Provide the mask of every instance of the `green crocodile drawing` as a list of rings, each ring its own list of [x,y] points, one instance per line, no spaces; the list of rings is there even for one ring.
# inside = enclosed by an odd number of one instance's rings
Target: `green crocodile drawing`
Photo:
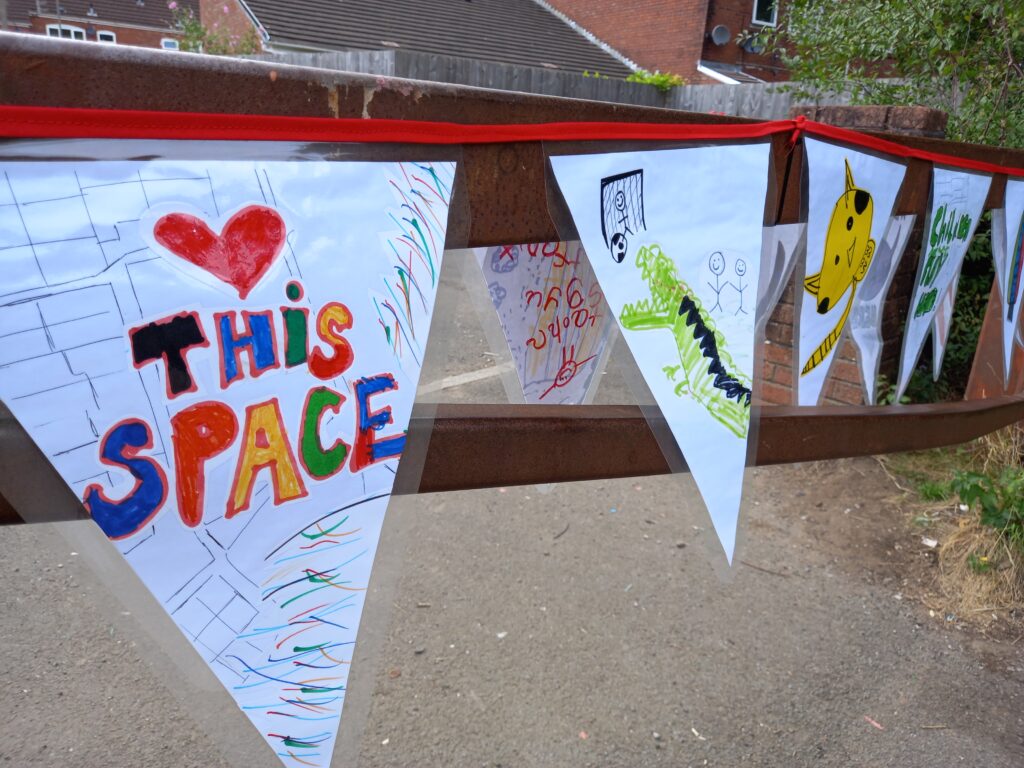
[[[636,263],[650,288],[651,297],[625,305],[619,318],[623,328],[629,330],[667,329],[672,331],[678,348],[680,365],[666,365],[663,370],[671,381],[676,381],[679,374],[683,377],[674,388],[678,396],[689,395],[707,409],[710,414],[738,437],[745,438],[748,432],[751,391],[749,378],[737,369],[725,346],[725,338],[718,332],[694,291],[679,278],[674,264],[657,244],[638,249]]]

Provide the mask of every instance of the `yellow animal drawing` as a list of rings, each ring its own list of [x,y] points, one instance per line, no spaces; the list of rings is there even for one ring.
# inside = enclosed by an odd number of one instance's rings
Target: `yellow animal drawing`
[[[815,297],[817,313],[824,315],[835,308],[846,291],[850,291],[844,310],[835,327],[810,356],[800,374],[805,375],[818,366],[828,355],[840,337],[853,303],[857,285],[866,275],[875,250],[875,241],[870,237],[873,214],[873,201],[870,193],[856,186],[848,161],[845,162],[845,192],[836,202],[826,234],[822,266],[819,272],[806,278],[804,282],[805,291]]]

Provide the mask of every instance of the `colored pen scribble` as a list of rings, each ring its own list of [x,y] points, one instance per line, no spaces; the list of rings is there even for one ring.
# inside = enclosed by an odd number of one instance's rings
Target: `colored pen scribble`
[[[495,289],[491,289],[493,302],[505,326],[506,338],[514,351],[527,400],[531,402],[579,402],[585,395],[587,386],[594,376],[597,359],[607,343],[609,327],[604,320],[604,298],[579,243],[553,242],[492,248],[485,263],[495,278],[518,274],[518,282],[509,284],[520,298],[518,310],[524,322],[510,322],[517,308],[511,305],[503,311],[504,296],[495,302]],[[583,386],[566,389],[579,376]]]
[[[419,366],[422,361],[422,339],[426,336],[432,298],[436,291],[453,181],[453,166],[409,163],[398,163],[399,172],[388,180],[399,206],[389,214],[395,230],[387,236],[387,253],[391,271],[383,277],[383,292],[374,298],[379,323],[387,343],[400,360],[408,353]]]
[[[281,616],[279,622],[256,621],[238,638],[252,647],[268,649],[258,657],[253,653],[232,654],[224,657],[240,671],[241,680],[233,689],[245,702],[243,710],[256,710],[278,725],[263,734],[286,764],[321,767],[329,764],[335,730],[341,714],[362,599],[373,551],[365,544],[361,525],[353,523],[352,516],[360,512],[359,507],[385,497],[372,496],[328,514],[278,542],[263,558],[268,568],[258,592],[265,607],[260,616]]]

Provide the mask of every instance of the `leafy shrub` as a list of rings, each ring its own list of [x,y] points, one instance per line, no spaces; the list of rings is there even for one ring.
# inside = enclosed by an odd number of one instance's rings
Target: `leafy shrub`
[[[994,474],[984,474],[975,472],[957,471],[951,484],[963,503],[969,506],[979,505],[981,523],[998,531],[1008,542],[1024,553],[1024,468],[1009,466]]]
[[[630,74],[626,79],[627,82],[641,83],[651,85],[658,89],[662,94],[670,92],[673,87],[685,85],[686,81],[682,76],[670,73],[662,73],[657,70],[653,73],[646,70],[639,70]]]
[[[881,374],[877,377],[876,384],[876,405],[885,405],[906,404],[911,402],[911,398],[905,394],[897,400],[896,393],[896,382],[890,382],[887,376]]]

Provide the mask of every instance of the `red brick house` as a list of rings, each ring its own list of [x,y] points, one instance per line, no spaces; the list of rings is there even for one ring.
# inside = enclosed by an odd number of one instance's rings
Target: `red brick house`
[[[255,32],[266,51],[402,50],[480,60],[624,77],[637,67],[680,74],[690,83],[740,83],[786,79],[786,73],[774,57],[760,53],[754,44],[738,44],[736,39],[776,25],[779,0],[394,0],[73,0],[0,0],[0,24],[12,30],[76,40],[177,49],[181,38],[171,6],[194,13],[205,27],[226,37],[240,39]]]
[[[190,11],[198,17],[204,25],[230,35],[242,35],[256,27],[244,5],[237,0],[0,0],[0,29],[80,41],[179,50],[182,35],[175,23],[175,10]]]
[[[421,53],[577,72],[597,72],[610,77],[625,78],[635,67],[626,58],[541,1],[531,0],[0,0],[0,26],[3,26],[3,6],[7,3],[7,29],[70,39],[177,49],[182,34],[174,26],[174,14],[168,4],[192,11],[206,28],[225,37],[239,39],[256,34],[265,50],[284,52],[403,50]]]
[[[546,4],[645,69],[679,74],[691,83],[739,83],[787,79],[787,74],[775,57],[763,53],[753,43],[737,44],[736,39],[777,25],[780,0],[648,0],[644,2],[624,2],[620,0],[544,0]]]

